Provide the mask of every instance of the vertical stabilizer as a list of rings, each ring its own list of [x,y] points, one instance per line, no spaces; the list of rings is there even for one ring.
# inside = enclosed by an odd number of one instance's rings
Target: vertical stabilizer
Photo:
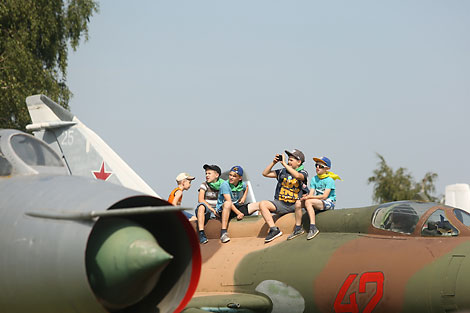
[[[26,103],[33,123],[26,127],[28,130],[33,131],[35,136],[43,140],[51,146],[58,154],[62,156],[68,168],[71,175],[90,177],[107,181],[117,184],[154,196],[158,196],[153,189],[144,182],[142,178],[133,171],[99,136],[86,126],[75,116],[44,95],[35,95],[27,98]]]

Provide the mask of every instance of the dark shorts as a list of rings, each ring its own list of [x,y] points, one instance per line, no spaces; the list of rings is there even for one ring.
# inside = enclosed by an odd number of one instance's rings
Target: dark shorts
[[[248,216],[248,207],[249,203],[241,204],[236,203],[235,206],[238,210],[242,212],[245,216]],[[231,210],[229,219],[235,218],[238,215],[232,210]]]
[[[275,213],[278,214],[284,215],[285,214],[290,213],[295,211],[295,203],[290,204],[283,201],[277,200],[279,199],[275,199],[270,201],[275,207],[276,209]]]
[[[195,215],[197,219],[198,208],[199,209],[202,205],[204,208],[204,215],[205,219],[204,220],[204,224],[208,223],[207,222],[211,217],[214,218],[212,211],[209,209],[205,203],[198,203],[195,210]]]

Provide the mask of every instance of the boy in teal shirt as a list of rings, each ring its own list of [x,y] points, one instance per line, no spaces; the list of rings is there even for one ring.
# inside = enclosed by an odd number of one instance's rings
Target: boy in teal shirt
[[[243,171],[242,166],[233,166],[229,173],[229,179],[223,183],[220,188],[216,208],[218,214],[222,216],[222,220],[221,235],[220,239],[223,244],[231,240],[230,239],[227,233],[228,220],[236,216],[239,221],[246,215],[250,215],[259,209],[258,203],[245,203],[248,192],[248,188],[246,183],[242,181]]]
[[[329,171],[331,167],[331,161],[326,156],[321,158],[312,158],[316,162],[315,166],[317,175],[311,179],[310,186],[310,191],[308,195],[304,195],[295,205],[295,226],[294,231],[287,239],[289,240],[305,233],[301,226],[302,212],[302,208],[305,208],[310,218],[310,228],[307,236],[307,240],[314,238],[319,232],[318,228],[315,225],[315,210],[320,211],[334,209],[336,201],[336,193],[335,180],[340,179],[339,176]]]

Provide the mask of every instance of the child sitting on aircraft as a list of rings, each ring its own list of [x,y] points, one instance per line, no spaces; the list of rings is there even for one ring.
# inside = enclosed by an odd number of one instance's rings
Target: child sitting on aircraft
[[[197,220],[197,225],[199,236],[199,240],[201,244],[206,244],[208,240],[204,231],[204,226],[211,217],[220,217],[215,208],[216,207],[218,195],[220,187],[224,180],[220,178],[221,170],[219,166],[206,164],[202,167],[205,171],[206,180],[201,184],[198,191],[198,202],[196,206],[195,213]]]
[[[310,191],[308,195],[303,195],[301,199],[295,203],[295,227],[293,232],[287,239],[289,240],[303,234],[305,230],[301,227],[302,213],[302,208],[305,208],[310,218],[310,227],[307,236],[307,240],[314,238],[319,232],[318,228],[315,225],[315,210],[320,211],[334,209],[336,200],[335,180],[340,178],[339,176],[329,171],[331,167],[331,161],[326,157],[322,157],[320,158],[312,158],[316,162],[315,166],[317,175],[311,179],[310,186]]]
[[[233,166],[229,173],[229,179],[222,184],[220,189],[216,206],[217,212],[222,215],[222,220],[221,235],[220,239],[223,244],[231,240],[229,236],[228,237],[227,228],[229,219],[236,217],[239,221],[246,215],[250,215],[259,209],[259,203],[245,203],[248,192],[248,187],[246,183],[242,181],[243,173],[243,168],[240,166]]]
[[[284,155],[280,154],[276,155],[271,163],[266,167],[262,173],[263,176],[277,179],[277,183],[274,198],[272,201],[265,200],[260,202],[259,208],[262,215],[269,227],[269,232],[264,241],[267,243],[282,235],[282,231],[277,227],[276,228],[271,212],[281,215],[287,214],[295,211],[295,203],[303,194],[307,184],[308,174],[304,169],[303,164],[305,160],[304,153],[297,149],[291,151],[284,151],[288,156],[288,160],[286,164]],[[271,170],[279,161],[284,168],[275,170]]]
[[[178,185],[175,189],[172,190],[167,201],[176,206],[177,205],[181,205],[181,203],[183,196],[183,191],[188,190],[190,189],[192,180],[196,179],[194,178],[196,177],[191,176],[187,173],[181,173],[176,176],[176,181]]]

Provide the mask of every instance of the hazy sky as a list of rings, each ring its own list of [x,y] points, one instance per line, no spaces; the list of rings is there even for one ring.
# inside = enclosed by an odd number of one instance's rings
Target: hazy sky
[[[262,177],[261,173],[276,153],[295,148],[302,150],[307,157],[306,168],[314,176],[312,156],[328,156],[332,161],[332,170],[345,180],[337,182],[338,208],[371,205],[373,187],[366,182],[377,166],[379,152],[393,168],[406,167],[417,181],[429,170],[438,174],[437,194],[443,194],[446,184],[470,183],[469,155],[470,79],[470,0],[439,1],[258,1],[100,1],[100,12],[90,20],[89,39],[69,56],[68,84],[74,95],[70,104],[72,112],[97,133],[153,188],[164,198],[176,186],[175,176],[184,170],[197,177],[192,189],[184,194],[183,205],[194,207],[197,197],[197,188],[204,179],[203,163],[217,163],[225,170],[237,164],[250,174],[257,200],[272,199],[276,180]]]

